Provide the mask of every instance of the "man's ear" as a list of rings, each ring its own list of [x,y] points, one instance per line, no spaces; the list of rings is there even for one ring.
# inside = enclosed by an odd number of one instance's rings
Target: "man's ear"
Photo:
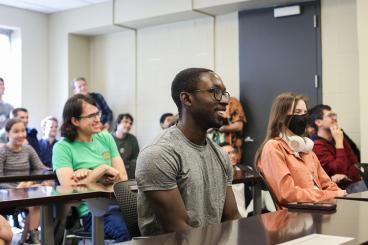
[[[191,107],[192,103],[192,97],[190,93],[186,92],[181,92],[180,94],[180,98],[182,105],[184,105],[186,107]]]
[[[318,126],[316,127],[320,127],[322,124],[322,120],[321,119],[317,119],[313,122]]]
[[[71,122],[74,126],[78,127],[80,122],[77,118],[73,117],[71,118]]]

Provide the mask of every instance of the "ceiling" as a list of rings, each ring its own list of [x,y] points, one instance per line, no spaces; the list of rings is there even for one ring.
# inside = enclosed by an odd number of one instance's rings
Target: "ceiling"
[[[110,1],[111,0],[0,0],[0,4],[23,9],[49,14],[66,10],[76,8],[82,7],[94,4]]]

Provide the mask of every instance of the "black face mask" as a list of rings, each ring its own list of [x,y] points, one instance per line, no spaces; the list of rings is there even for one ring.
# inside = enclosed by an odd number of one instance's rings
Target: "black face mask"
[[[288,128],[295,134],[300,136],[304,134],[306,129],[308,117],[307,113],[303,115],[288,115],[286,118],[286,125],[288,125]]]

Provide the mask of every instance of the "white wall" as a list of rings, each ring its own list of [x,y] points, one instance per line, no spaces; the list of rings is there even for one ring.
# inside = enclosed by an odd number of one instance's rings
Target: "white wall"
[[[130,113],[137,122],[135,101],[136,97],[135,70],[135,35],[133,31],[123,31],[113,34],[101,35],[91,38],[90,49],[91,54],[90,65],[90,87],[91,91],[98,91],[103,94],[107,102],[111,106],[115,119],[119,113]],[[132,130],[133,135],[136,131],[136,123],[134,123]]]
[[[47,115],[48,89],[48,61],[47,57],[48,51],[48,16],[43,14],[7,7],[0,5],[0,25],[7,26],[13,28],[19,28],[21,33],[21,77],[22,91],[15,91],[21,95],[21,105],[29,109],[30,117],[30,126],[39,128],[40,120]],[[10,83],[12,81],[6,81],[6,83]]]
[[[102,32],[106,30],[116,31],[112,27],[112,2],[105,2],[107,3],[98,4],[76,9],[53,14],[49,16],[49,47],[48,51],[49,71],[49,81],[48,106],[47,110],[54,115],[56,115],[61,118],[63,106],[66,100],[69,96],[70,88],[70,80],[74,74],[69,74],[69,55],[69,34],[92,33]],[[74,71],[78,70],[78,67],[74,67]]]
[[[176,107],[171,98],[171,83],[174,77],[180,70],[190,67],[205,67],[213,70],[214,65],[213,26],[213,19],[210,17],[200,19],[192,20],[157,26],[140,29],[138,33],[138,109],[137,123],[138,129],[138,140],[144,144],[150,139],[154,137],[160,130],[159,125],[159,119],[162,113],[167,112],[177,113]]]
[[[360,145],[360,115],[359,86],[359,55],[357,43],[356,4],[355,0],[323,0],[321,3],[322,53],[322,59],[323,103],[330,105],[338,114],[338,120],[340,125],[357,144]]]
[[[239,98],[240,94],[239,62],[239,37],[238,16],[238,12],[232,12],[232,13],[220,15],[216,16],[215,43],[216,50],[215,65],[216,72],[221,76],[227,88],[227,91],[233,96]]]
[[[68,69],[69,73],[68,75],[69,81],[71,81],[77,77],[84,77],[88,80],[90,76],[90,41],[89,37],[73,34],[69,34],[68,45]],[[70,82],[69,85],[69,89],[71,95],[73,90]]]
[[[368,27],[367,29],[368,18],[367,14],[368,10],[368,1],[364,0],[357,0],[357,19],[358,41],[359,63],[359,69],[360,89],[359,87],[360,93],[357,94],[357,98],[360,94],[360,106],[361,144],[362,162],[368,162],[368,112],[367,114],[368,100],[367,92],[368,90],[368,69],[367,71],[368,63]]]
[[[86,30],[101,29],[110,29],[107,18],[109,9],[108,3],[102,8],[86,8],[50,15],[50,77],[55,77],[52,83],[54,93],[52,97],[58,99],[51,102],[50,109],[61,115],[62,106],[69,95],[69,82],[78,70],[89,75],[84,75],[89,80],[90,90],[101,92],[113,110],[115,117],[118,113],[131,112],[135,119],[135,125],[134,130],[141,145],[145,144],[160,131],[159,124],[159,118],[162,113],[169,111],[175,113],[177,109],[171,98],[170,89],[171,83],[176,73],[187,67],[204,67],[213,69],[216,63],[216,69],[223,78],[230,92],[235,96],[239,96],[238,33],[238,24],[237,12],[216,17],[216,32],[214,32],[214,18],[205,16],[191,20],[137,29],[137,40],[133,31],[120,28],[120,32],[93,36],[86,39],[76,34],[85,34]],[[103,12],[99,22],[92,24],[85,19],[97,13],[98,9]],[[85,65],[88,54],[90,58],[89,69]],[[136,41],[137,43],[137,57],[135,53]],[[216,61],[214,54],[216,42]],[[80,47],[84,44],[85,48]]]

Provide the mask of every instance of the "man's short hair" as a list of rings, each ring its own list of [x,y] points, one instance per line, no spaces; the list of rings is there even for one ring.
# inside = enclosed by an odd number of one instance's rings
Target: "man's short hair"
[[[171,94],[172,98],[177,106],[179,112],[179,116],[181,115],[182,107],[180,97],[180,93],[183,92],[192,92],[197,88],[197,84],[200,80],[200,75],[201,77],[202,73],[206,73],[213,72],[212,70],[203,68],[189,68],[181,71],[176,75],[172,83],[171,88]]]
[[[58,125],[58,119],[56,117],[52,116],[49,116],[45,117],[43,120],[42,118],[41,125],[42,130],[44,130],[46,126],[48,120],[49,121],[53,121],[57,123]]]
[[[63,122],[60,128],[61,136],[72,142],[77,138],[78,134],[77,128],[72,122],[72,117],[76,118],[80,117],[83,111],[83,102],[90,104],[97,107],[96,103],[94,99],[88,95],[78,94],[76,94],[68,99],[65,104],[64,106],[63,113]]]
[[[12,113],[12,117],[15,118],[17,117],[19,112],[23,112],[28,113],[28,110],[27,109],[22,107],[18,107],[18,108],[13,109],[11,113]]]
[[[87,82],[87,79],[85,77],[79,76],[81,77],[77,77],[72,80],[71,85],[72,89],[74,89],[74,85],[76,81],[83,81]]]
[[[310,109],[308,113],[309,114],[308,123],[311,126],[317,131],[318,129],[317,125],[315,124],[315,120],[319,119],[323,119],[323,111],[326,110],[330,111],[331,109],[331,107],[327,105],[321,104],[319,104]]]
[[[161,115],[160,120],[160,124],[163,124],[165,121],[167,117],[172,116],[174,115],[171,113],[165,113]]]
[[[131,120],[133,124],[134,121],[133,116],[131,114],[127,113],[121,113],[123,114],[119,114],[117,117],[116,121],[116,125],[120,124],[121,121],[125,118],[127,118]]]
[[[4,80],[1,76],[0,78],[0,82],[4,83]]]

